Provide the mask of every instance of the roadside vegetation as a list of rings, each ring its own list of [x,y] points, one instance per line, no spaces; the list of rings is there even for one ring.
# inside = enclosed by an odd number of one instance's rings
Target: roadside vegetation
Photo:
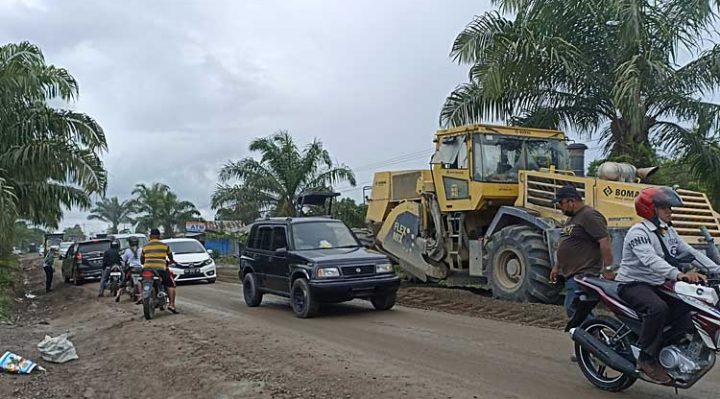
[[[19,264],[17,258],[13,256],[0,257],[0,323],[9,322],[11,316],[12,302],[14,295],[15,284],[20,280]]]

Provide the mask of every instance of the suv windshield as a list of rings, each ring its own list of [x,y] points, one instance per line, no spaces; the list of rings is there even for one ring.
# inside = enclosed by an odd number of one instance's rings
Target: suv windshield
[[[104,252],[110,248],[110,241],[98,241],[100,242],[81,243],[78,247],[78,252],[83,253],[100,252]]]
[[[321,221],[319,222],[305,222],[292,225],[293,237],[295,248],[297,250],[325,249],[343,247],[357,247],[359,245],[349,229],[344,223],[337,221]]]
[[[175,254],[205,253],[206,252],[203,246],[199,242],[195,241],[179,241],[175,242],[169,242],[167,243],[174,255]]]

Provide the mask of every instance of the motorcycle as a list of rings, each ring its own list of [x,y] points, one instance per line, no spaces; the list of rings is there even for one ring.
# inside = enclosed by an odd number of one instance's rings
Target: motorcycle
[[[155,314],[155,309],[165,310],[168,304],[168,297],[161,279],[156,270],[150,269],[142,269],[141,275],[142,281],[142,299],[144,316],[147,320],[151,320]]]
[[[577,303],[577,311],[566,327],[574,342],[577,363],[585,377],[594,385],[602,390],[617,392],[630,388],[638,379],[658,384],[636,369],[636,365],[640,350],[637,344],[641,326],[641,317],[619,297],[618,290],[621,283],[592,276],[575,276],[576,280],[583,291]],[[680,300],[690,307],[694,328],[679,337],[668,337],[671,326],[665,326],[663,347],[659,356],[659,362],[673,380],[666,385],[686,390],[696,383],[714,366],[717,354],[720,350],[720,277],[708,274],[707,285],[699,285],[678,281],[669,281],[660,287],[661,294]],[[590,313],[601,301],[615,316],[594,316]]]
[[[113,265],[110,271],[107,285],[110,291],[112,297],[116,296],[122,280],[122,268],[118,265]]]
[[[119,297],[124,293],[130,297],[132,302],[137,302],[141,294],[141,290],[138,283],[140,280],[141,275],[142,267],[137,267],[127,266],[125,272],[124,281],[121,292],[119,292],[116,301],[119,301]]]

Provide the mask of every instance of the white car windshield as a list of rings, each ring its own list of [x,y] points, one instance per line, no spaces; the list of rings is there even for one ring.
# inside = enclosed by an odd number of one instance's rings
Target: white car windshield
[[[169,242],[167,243],[174,254],[181,254],[202,253],[206,252],[205,248],[199,242],[195,241],[179,241],[175,242]]]
[[[116,239],[118,240],[120,244],[120,248],[127,248],[131,245],[129,245],[129,239],[131,238],[127,237],[129,238],[120,238]],[[144,237],[136,237],[138,240],[138,244],[140,248],[147,244],[148,240]]]
[[[337,221],[322,221],[320,222],[307,222],[294,224],[292,227],[293,231],[293,238],[296,250],[328,249],[333,248],[341,248],[358,247],[359,245],[349,229],[344,223]]]

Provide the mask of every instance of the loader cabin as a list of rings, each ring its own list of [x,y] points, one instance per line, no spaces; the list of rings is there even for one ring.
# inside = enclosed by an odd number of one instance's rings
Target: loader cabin
[[[436,149],[431,161],[432,167],[432,178],[437,194],[446,200],[441,202],[444,211],[463,211],[481,209],[487,206],[513,205],[518,195],[518,178],[520,170],[554,170],[565,171],[570,169],[570,159],[565,140],[566,136],[561,131],[486,125],[471,125],[437,131],[435,137]]]

